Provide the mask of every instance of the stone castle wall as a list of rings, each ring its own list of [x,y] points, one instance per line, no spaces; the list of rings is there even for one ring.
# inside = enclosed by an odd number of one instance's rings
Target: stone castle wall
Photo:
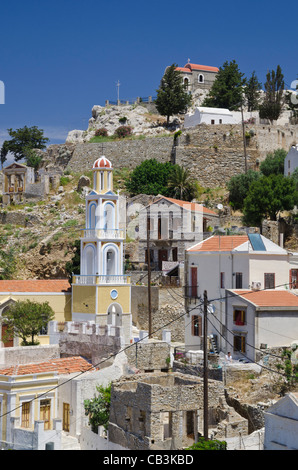
[[[172,161],[189,169],[194,177],[198,179],[200,184],[205,187],[217,187],[226,184],[230,177],[243,172],[245,168],[243,137],[242,127],[239,123],[234,125],[201,125],[189,130],[183,130],[174,149],[173,145],[174,141],[173,136],[152,137],[136,140],[111,141],[99,143],[64,144],[60,146],[49,146],[46,157],[47,163],[56,164],[75,173],[83,173],[90,170],[95,160],[103,154],[113,162],[114,168],[127,168],[132,169],[147,159],[155,159],[161,162]],[[247,167],[253,169],[257,169],[260,161],[264,159],[268,153],[280,148],[287,150],[297,142],[298,127],[287,125],[283,126],[255,124],[247,124],[245,130],[251,136],[246,141]]]

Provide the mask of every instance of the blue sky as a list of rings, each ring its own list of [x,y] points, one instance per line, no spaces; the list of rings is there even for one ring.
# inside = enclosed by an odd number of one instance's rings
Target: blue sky
[[[226,61],[235,59],[244,75],[249,77],[254,69],[263,84],[268,70],[275,70],[277,65],[281,65],[288,88],[298,75],[295,18],[295,13],[291,5],[285,7],[279,2],[265,0],[261,2],[217,1],[209,2],[169,0],[144,2],[132,0],[122,1],[92,1],[66,0],[16,1],[0,5],[0,79],[5,85],[5,104],[0,104],[0,144],[7,136],[7,128],[16,128],[35,125],[44,130],[51,143],[64,142],[68,132],[73,129],[87,129],[93,104],[104,105],[106,99],[117,100],[116,82],[120,81],[120,99],[132,99],[138,96],[155,95],[166,66],[175,63],[183,67],[189,58],[191,62],[220,67]]]

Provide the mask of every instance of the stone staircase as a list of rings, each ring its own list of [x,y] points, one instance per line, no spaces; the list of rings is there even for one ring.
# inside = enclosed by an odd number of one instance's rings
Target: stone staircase
[[[81,448],[77,438],[73,437],[66,433],[67,432],[62,431],[61,438],[61,450],[81,450]]]

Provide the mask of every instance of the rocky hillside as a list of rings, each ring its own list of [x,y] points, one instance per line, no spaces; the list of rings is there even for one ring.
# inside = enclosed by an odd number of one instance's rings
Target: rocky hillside
[[[178,127],[180,127],[183,118],[175,116],[171,119],[172,125],[167,129],[165,125],[167,119],[155,112],[150,112],[145,106],[139,105],[132,105],[110,106],[105,107],[96,105],[92,109],[92,116],[89,120],[88,130],[74,130],[70,131],[66,139],[66,143],[80,143],[89,142],[95,135],[97,129],[105,128],[110,136],[114,135],[116,129],[124,124],[133,128],[133,135],[138,136],[142,135],[147,136],[154,136],[162,134],[169,134]]]
[[[18,206],[8,206],[1,209],[0,214],[1,218],[0,233],[1,250],[5,253],[2,272],[9,270],[10,277],[17,279],[45,279],[66,278],[68,275],[65,268],[66,263],[73,258],[75,251],[75,241],[79,239],[81,230],[84,226],[85,216],[85,203],[84,192],[77,192],[77,178],[68,176],[64,186],[59,187],[58,194],[51,193],[47,200],[43,201],[26,203]]]

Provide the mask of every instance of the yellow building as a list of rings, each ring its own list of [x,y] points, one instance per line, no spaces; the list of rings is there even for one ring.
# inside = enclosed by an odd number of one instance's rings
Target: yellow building
[[[71,286],[68,280],[62,279],[56,280],[0,280],[0,319],[11,304],[17,301],[23,301],[28,299],[39,303],[43,303],[47,301],[55,313],[55,320],[60,321],[71,321]],[[8,347],[19,346],[18,338],[15,338],[5,343],[4,341],[6,328],[5,324],[1,323],[0,334],[0,347]],[[39,335],[39,340],[40,344],[49,344],[49,337],[46,330]]]
[[[124,275],[123,267],[124,263],[123,256],[124,231],[119,229],[120,212],[119,203],[119,195],[113,192],[112,163],[102,155],[93,165],[93,188],[86,198],[86,223],[81,238],[81,248],[80,275],[73,276],[72,291],[72,321],[94,321],[99,324],[104,325],[122,326],[125,343],[129,343],[131,339],[131,292],[130,277]]]
[[[44,362],[30,364],[18,365],[0,369],[0,441],[6,442],[9,445],[17,444],[16,439],[12,434],[11,418],[14,418],[14,428],[22,428],[23,433],[18,438],[18,445],[22,444],[30,450],[30,445],[33,445],[33,440],[30,436],[34,430],[36,421],[44,421],[44,431],[55,429],[55,420],[60,418],[58,407],[59,377],[63,376],[67,376],[66,381],[84,371],[92,371],[97,370],[92,367],[88,361],[79,356],[59,359],[55,359]],[[63,403],[62,418],[62,429],[69,432],[70,410],[70,403]],[[27,436],[24,432],[27,431]]]

